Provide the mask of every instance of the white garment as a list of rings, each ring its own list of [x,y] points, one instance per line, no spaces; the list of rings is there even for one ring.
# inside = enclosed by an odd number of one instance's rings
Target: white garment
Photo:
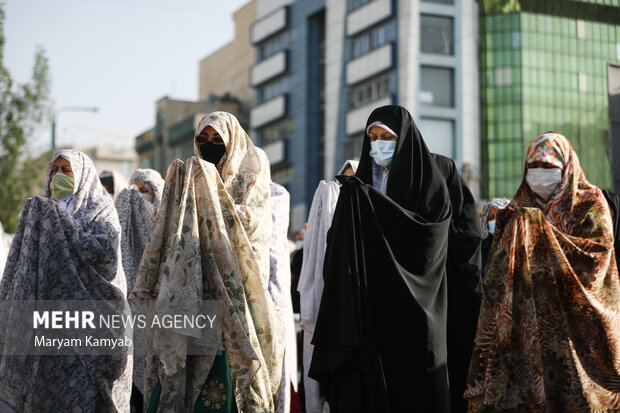
[[[311,343],[313,336],[313,332],[304,329],[303,340],[303,361],[304,369],[303,373],[305,397],[306,401],[306,413],[330,413],[329,404],[324,398],[320,397],[319,383],[308,376],[312,358],[314,346]],[[311,329],[314,330],[314,324]]]
[[[10,249],[13,238],[13,235],[4,233],[3,228],[0,222],[0,279],[2,279],[2,276],[6,262]]]
[[[68,214],[72,215],[75,207],[75,202],[74,197],[73,195],[69,195],[57,200],[58,205],[64,209]]]
[[[303,262],[298,287],[300,298],[301,326],[304,330],[304,345],[303,349],[304,361],[304,385],[307,413],[325,413],[327,404],[320,396],[318,382],[308,377],[308,372],[311,363],[313,348],[311,342],[318,313],[324,286],[323,277],[323,266],[325,254],[327,233],[330,227],[337,202],[340,188],[336,182],[326,182],[322,180],[316,189],[309,215],[304,242]]]
[[[344,164],[338,172],[337,175],[339,175],[343,174],[346,169],[350,167],[353,171],[354,173],[356,172],[359,165],[359,161],[355,160],[346,160]]]
[[[319,308],[324,285],[323,280],[323,265],[325,253],[327,233],[330,227],[337,202],[340,189],[336,182],[328,182],[321,180],[315,192],[308,219],[308,223],[304,241],[303,261],[297,290],[300,294],[300,311],[302,328],[307,329],[315,324]]]
[[[291,384],[296,391],[297,385],[297,353],[295,323],[293,314],[292,299],[290,291],[291,287],[290,260],[287,234],[289,226],[290,196],[284,187],[278,184],[270,182],[273,225],[270,246],[270,277],[268,287],[278,315],[284,326],[286,333],[286,345],[282,376],[276,413],[290,413],[291,397]]]

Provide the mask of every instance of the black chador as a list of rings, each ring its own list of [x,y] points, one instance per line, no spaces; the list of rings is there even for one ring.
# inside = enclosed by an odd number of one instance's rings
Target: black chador
[[[447,264],[448,306],[447,342],[449,378],[452,413],[464,413],[467,409],[467,403],[463,396],[476,330],[482,295],[481,268],[481,225],[474,198],[458,171],[452,160],[440,155],[434,154],[435,161],[446,181],[452,207],[452,217],[450,226]]]
[[[343,184],[328,239],[324,271],[325,285],[313,341],[315,345],[310,375],[321,383],[332,413],[349,412],[387,413],[406,412],[450,412],[446,327],[448,310],[446,268],[451,211],[450,196],[441,172],[408,111],[399,106],[386,106],[377,109],[370,115],[367,126],[379,120],[399,136],[389,169],[385,194],[373,187],[373,161],[369,154],[370,138],[365,134],[359,167],[355,177],[338,177]]]

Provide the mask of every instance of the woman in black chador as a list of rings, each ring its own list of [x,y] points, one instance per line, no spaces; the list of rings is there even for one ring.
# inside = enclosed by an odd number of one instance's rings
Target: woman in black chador
[[[446,263],[451,212],[450,197],[444,178],[408,111],[400,106],[384,106],[373,111],[368,120],[359,167],[354,177],[338,177],[343,184],[328,239],[324,270],[325,285],[313,341],[315,347],[309,375],[321,383],[332,413],[351,412],[385,413],[408,412],[450,412],[446,340],[447,304]]]

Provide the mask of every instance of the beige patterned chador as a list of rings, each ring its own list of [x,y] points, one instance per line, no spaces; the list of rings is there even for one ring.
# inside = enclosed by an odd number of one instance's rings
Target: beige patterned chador
[[[195,144],[195,154],[186,164],[176,159],[168,168],[162,201],[151,236],[140,265],[131,299],[151,299],[168,306],[180,305],[187,306],[208,299],[222,301],[223,347],[230,359],[230,372],[238,409],[242,412],[269,412],[274,410],[276,394],[279,388],[284,350],[284,332],[268,290],[269,268],[269,244],[271,233],[270,189],[267,169],[263,167],[251,141],[234,116],[223,112],[215,112],[204,117],[197,128],[196,137],[206,126],[212,126],[224,140],[227,152],[217,166],[203,160]],[[159,357],[147,357],[146,376],[146,394],[150,394],[158,376],[161,382],[162,390],[158,411],[190,412],[210,371],[215,356],[186,356],[186,348],[195,338],[168,331],[157,332],[150,340]]]

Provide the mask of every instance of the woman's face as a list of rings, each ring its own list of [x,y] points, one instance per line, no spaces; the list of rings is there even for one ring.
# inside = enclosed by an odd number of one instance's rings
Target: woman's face
[[[374,142],[378,140],[392,141],[396,141],[397,137],[386,130],[379,126],[372,126],[370,129],[369,133],[369,137],[371,142]]]
[[[60,156],[53,162],[51,170],[50,180],[53,179],[55,175],[59,172],[70,177],[74,177],[70,162],[61,156]]]
[[[203,144],[208,141],[213,144],[223,145],[224,141],[218,132],[211,126],[206,126],[202,131],[196,138],[196,142],[199,146]]]
[[[138,190],[140,193],[144,193],[150,195],[152,194],[150,190],[147,188],[143,182],[136,182],[136,186]]]

